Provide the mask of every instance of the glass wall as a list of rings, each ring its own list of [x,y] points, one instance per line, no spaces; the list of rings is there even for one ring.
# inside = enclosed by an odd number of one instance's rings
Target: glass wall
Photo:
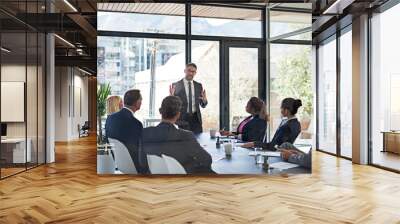
[[[35,166],[37,163],[37,151],[38,141],[37,137],[38,127],[37,123],[38,113],[37,106],[38,80],[38,65],[37,67],[38,59],[38,37],[37,33],[32,30],[28,30],[26,35],[27,39],[27,52],[28,54],[26,68],[26,93],[27,91],[26,100],[26,104],[27,124],[27,144],[28,152],[31,151],[30,154],[31,159],[27,164],[28,168]]]
[[[281,120],[280,105],[282,100],[287,97],[291,97],[302,100],[303,105],[299,110],[297,116],[301,124],[301,128],[302,130],[297,140],[297,142],[312,144],[313,142],[314,133],[312,121],[314,120],[313,107],[313,93],[311,69],[311,46],[301,45],[271,44],[270,51],[271,58],[270,95],[270,123],[271,133],[273,134],[279,126]]]
[[[336,154],[337,147],[336,143],[337,135],[337,122],[336,124],[337,115],[336,111],[337,109],[336,105],[337,97],[337,80],[336,51],[336,35],[325,43],[320,44],[317,52],[318,56],[318,116],[318,138],[317,140],[318,144],[317,149]]]
[[[1,83],[0,87],[1,93],[0,106],[1,116],[0,173],[0,177],[3,178],[27,170],[45,162],[45,76],[44,72],[45,58],[45,38],[44,34],[6,14],[0,13],[0,40],[1,54],[0,61],[1,71],[0,79]],[[29,2],[27,5],[26,1],[10,1],[0,3],[0,7],[7,7],[14,10],[21,15],[26,12],[32,13],[36,13],[43,9],[39,6],[42,1]]]
[[[26,60],[27,56],[26,45],[26,34],[24,31],[18,32],[3,32],[1,34],[1,45],[3,50],[1,52],[1,99],[1,121],[2,129],[1,152],[2,169],[1,171],[2,177],[8,176],[25,170],[26,162],[31,162],[31,152],[30,148],[31,142],[27,143],[26,132],[25,103],[26,80],[27,70]]]
[[[210,99],[206,108],[202,110],[203,129],[206,131],[213,129],[218,130],[220,126],[220,109],[219,105],[220,99],[220,83],[219,60],[220,55],[219,50],[220,45],[218,41],[192,41],[191,59],[198,67],[197,73],[195,79],[201,83],[206,91],[207,98]]]
[[[351,26],[347,31],[340,36],[340,123],[340,144],[341,142],[340,150],[341,156],[352,158],[352,37]]]
[[[246,105],[250,98],[254,96],[258,98],[258,93],[259,89],[258,82],[259,73],[258,69],[259,61],[258,62],[259,54],[259,48],[245,48],[229,47],[229,109],[230,107],[229,114],[230,127],[223,127],[227,130],[236,130],[240,122],[249,115],[246,111]],[[244,91],[237,91],[242,90]]]
[[[144,122],[146,119],[161,118],[158,110],[163,98],[169,94],[169,86],[174,82],[178,81],[184,77],[185,57],[185,44],[184,40],[155,39],[141,38],[115,37],[110,37],[98,36],[98,71],[97,75],[99,84],[106,83],[110,83],[111,89],[111,95],[117,95],[122,97],[127,90],[134,88],[140,90],[143,98],[141,109],[134,114],[138,119]]]
[[[112,95],[122,96],[129,88],[137,88],[141,90],[143,98],[142,107],[136,114],[145,123],[146,119],[159,119],[158,107],[165,96],[169,94],[168,89],[170,84],[184,78],[183,70],[186,62],[185,47],[189,46],[181,35],[185,35],[185,4],[144,4],[140,3],[130,4],[108,4],[98,3],[98,30],[108,35],[98,37],[98,83],[110,83]],[[191,9],[191,32],[192,36],[191,45],[191,62],[198,64],[198,72],[195,79],[201,83],[206,91],[209,104],[202,112],[204,131],[221,128],[221,120],[220,77],[220,50],[224,48],[220,38],[239,37],[259,38],[259,42],[261,42],[262,9],[253,9],[192,4]],[[237,91],[230,91],[234,101],[230,104],[232,108],[232,118],[246,115],[245,106],[250,96],[258,96],[258,89],[253,87],[253,83],[258,88],[258,72],[243,72],[242,67],[251,67],[250,71],[258,70],[258,57],[261,53],[256,48],[256,52],[250,52],[246,50],[232,53],[230,71],[235,71],[235,77],[239,74],[242,80],[250,75],[252,84],[249,88],[253,91],[245,100],[237,101],[240,97],[236,97]],[[128,32],[130,36],[134,36],[138,33],[147,34],[158,34],[157,39],[138,37],[116,37]],[[210,36],[210,40],[196,40],[196,35]],[[236,80],[231,80],[234,89],[238,88],[241,83]],[[147,21],[136,25],[136,21]],[[226,125],[226,129],[230,129],[230,125]],[[247,61],[244,65],[240,60]]]
[[[270,34],[268,34],[271,42],[269,51],[270,61],[270,91],[269,96],[270,118],[270,137],[272,137],[282,121],[280,106],[283,99],[289,97],[299,99],[302,101],[303,106],[299,108],[298,114],[296,115],[301,124],[301,132],[296,140],[296,143],[313,144],[313,139],[315,135],[314,126],[314,103],[313,77],[311,73],[311,25],[312,21],[310,13],[300,12],[293,12],[282,10],[277,10],[272,7],[269,11]],[[294,9],[312,9],[312,4],[307,3],[305,4],[280,4],[279,7],[286,7]]]
[[[110,10],[109,6],[115,6],[115,4],[104,4],[100,3],[98,6],[97,22],[98,30],[100,30],[130,32],[162,33],[177,34],[185,34],[185,5],[181,4],[167,3],[163,4],[151,3],[137,3],[133,4],[129,3],[119,3],[117,6],[121,8],[120,10],[112,8],[113,12],[100,10]],[[118,12],[125,10],[127,12]]]
[[[278,11],[270,10],[270,21],[271,25],[270,30],[270,37],[274,37],[300,30],[300,29],[309,28],[311,25],[312,20],[311,17],[312,17],[311,13],[304,13],[292,12]],[[294,39],[311,40],[311,32],[307,32],[298,36],[292,37],[289,39]],[[311,4],[302,4],[308,6],[311,10]]]
[[[372,24],[372,47],[371,51],[372,61],[371,88],[370,109],[371,123],[372,159],[372,163],[378,165],[396,170],[400,170],[400,103],[398,96],[400,95],[400,64],[398,60],[398,54],[400,51],[400,45],[398,37],[400,30],[398,23],[400,20],[400,6],[399,4],[383,12],[373,16],[371,20]]]
[[[243,37],[260,38],[262,37],[261,30],[261,10],[240,8],[221,7],[202,5],[192,5],[191,10],[192,16],[191,21],[192,35],[220,36],[237,37]]]
[[[99,83],[111,82],[112,95],[122,95],[128,88],[142,88],[143,105],[138,114],[142,120],[148,118],[159,117],[157,110],[153,110],[151,105],[159,105],[160,99],[168,93],[167,88],[170,83],[183,77],[183,69],[185,62],[185,45],[190,46],[184,39],[185,31],[185,4],[159,4],[153,3],[145,4],[141,3],[129,4],[110,4],[98,3],[98,28],[101,35],[98,39],[98,73]],[[198,73],[195,79],[202,83],[210,100],[208,105],[203,111],[203,127],[205,131],[211,128],[222,128],[233,130],[235,126],[243,117],[249,115],[245,111],[246,103],[251,96],[259,96],[264,98],[266,94],[259,93],[265,89],[267,85],[259,84],[259,79],[263,75],[258,70],[265,61],[259,60],[259,56],[263,54],[265,49],[246,48],[246,44],[253,47],[263,42],[262,30],[263,18],[261,8],[249,8],[229,7],[201,4],[191,4],[190,29],[191,33],[191,57],[190,61],[198,64]],[[302,98],[304,106],[300,110],[299,114],[302,125],[301,138],[310,143],[315,134],[313,128],[313,101],[311,67],[311,45],[304,45],[308,42],[303,45],[275,44],[271,53],[272,66],[271,95],[271,102],[267,102],[267,106],[271,106],[271,110],[273,118],[271,132],[274,132],[280,119],[279,112],[279,101],[285,97],[290,97]],[[275,11],[271,10],[269,18],[271,25],[270,36],[273,37],[311,27],[311,13]],[[154,100],[150,99],[151,86],[151,72],[152,54],[150,48],[158,48],[156,52],[155,74],[157,86]],[[290,40],[311,41],[311,32],[306,31],[297,35],[281,39]],[[241,47],[228,47],[229,51],[220,56],[221,50],[240,37],[244,41],[239,43]],[[292,88],[283,81],[289,73],[299,79],[291,79],[293,85],[298,85],[305,88]],[[223,89],[223,93],[229,93],[229,99],[220,98],[220,87],[229,83],[227,90]],[[299,71],[288,70],[286,65],[294,67],[297,63],[302,63]],[[229,80],[219,80],[226,74],[220,74],[221,71],[230,74]],[[146,23],[135,25],[139,18],[146,17]],[[145,35],[154,37],[156,33],[160,39],[141,38]],[[225,108],[221,111],[221,106],[229,100],[229,108]],[[301,9],[311,9],[311,4],[303,4]],[[129,60],[131,64],[129,70],[123,69]],[[245,94],[236,89],[245,89],[252,90]],[[229,64],[225,65],[223,60],[229,57]],[[115,37],[116,34],[131,37]],[[147,77],[141,81],[139,76]],[[123,18],[116,22],[115,18]],[[163,72],[169,73],[163,76]],[[136,38],[130,36],[141,36]]]

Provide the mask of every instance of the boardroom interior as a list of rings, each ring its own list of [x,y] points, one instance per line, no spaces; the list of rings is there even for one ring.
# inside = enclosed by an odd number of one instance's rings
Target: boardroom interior
[[[110,85],[111,89],[110,95],[122,97],[128,89],[140,89],[142,96],[142,108],[134,114],[146,127],[155,126],[162,120],[158,110],[164,97],[169,94],[169,85],[183,78],[185,63],[194,62],[198,68],[195,80],[203,84],[209,100],[207,107],[202,110],[203,130],[207,133],[211,130],[236,130],[240,122],[249,115],[244,108],[248,100],[254,96],[266,101],[270,121],[268,127],[267,139],[271,139],[281,122],[280,103],[286,97],[301,99],[304,106],[299,109],[298,118],[301,124],[301,131],[297,143],[312,145],[315,134],[314,123],[314,80],[311,67],[311,26],[312,20],[311,3],[283,4],[271,8],[267,11],[264,4],[241,5],[229,4],[222,4],[136,3],[98,3],[97,25],[98,33],[98,62],[97,79],[99,84]],[[105,121],[109,113],[102,116],[102,134],[104,134]],[[215,143],[205,142],[200,145],[210,145]],[[271,40],[268,45],[265,44],[267,39]],[[220,160],[217,155],[214,160]]]
[[[0,114],[1,129],[0,162],[0,222],[10,223],[27,222],[95,222],[104,223],[128,221],[142,223],[228,222],[233,223],[271,222],[397,223],[400,219],[398,212],[400,205],[394,198],[399,197],[400,149],[400,105],[396,97],[400,92],[400,67],[397,62],[400,4],[395,0],[362,1],[322,0],[288,2],[276,1],[243,1],[228,3],[223,1],[183,3],[179,1],[160,3],[153,1],[75,0],[1,0],[0,5]],[[197,80],[204,84],[210,101],[208,107],[202,110],[204,132],[208,142],[210,130],[234,130],[246,115],[245,106],[251,95],[265,100],[270,118],[266,138],[271,139],[280,124],[280,101],[286,97],[300,98],[304,103],[297,116],[301,124],[301,131],[295,143],[311,145],[312,169],[301,173],[251,173],[260,175],[229,175],[221,177],[98,175],[99,155],[104,155],[104,145],[99,144],[99,136],[104,135],[107,113],[99,114],[98,88],[103,84],[110,84],[110,95],[121,96],[130,88],[140,89],[143,95],[142,108],[135,114],[146,128],[160,123],[159,107],[164,96],[168,95],[169,84],[182,78],[185,64],[194,61],[198,66]],[[237,165],[254,170],[257,161]],[[238,150],[244,158],[249,153]],[[190,196],[197,199],[188,203]],[[256,172],[263,169],[259,164]]]

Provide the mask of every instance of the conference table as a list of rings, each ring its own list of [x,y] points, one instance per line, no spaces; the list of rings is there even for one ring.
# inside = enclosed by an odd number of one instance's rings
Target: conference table
[[[235,146],[230,157],[225,156],[225,151],[223,145],[219,148],[216,147],[217,138],[211,138],[209,133],[203,133],[196,136],[199,143],[211,156],[213,161],[212,164],[212,169],[218,174],[261,174],[265,175],[288,174],[301,174],[305,173],[307,174],[311,173],[311,169],[304,168],[299,166],[297,167],[282,170],[274,168],[264,169],[262,164],[257,164],[255,157],[248,154],[255,149],[248,149],[237,146]],[[283,160],[279,157],[269,157],[268,162],[270,165],[274,163],[283,162]],[[224,141],[229,141],[229,139],[220,138]]]

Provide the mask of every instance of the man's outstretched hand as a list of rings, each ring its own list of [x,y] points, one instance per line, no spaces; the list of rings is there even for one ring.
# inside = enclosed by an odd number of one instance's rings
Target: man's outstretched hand
[[[207,91],[203,90],[200,97],[199,96],[200,100],[202,100],[203,102],[207,102],[206,92]]]
[[[175,85],[171,85],[170,84],[169,89],[170,96],[174,96],[176,88]]]

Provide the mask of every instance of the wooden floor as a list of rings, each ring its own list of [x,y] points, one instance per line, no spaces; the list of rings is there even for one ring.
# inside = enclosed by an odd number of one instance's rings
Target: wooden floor
[[[96,176],[96,146],[94,138],[87,138],[81,141],[57,145],[57,163],[40,167],[0,181],[0,223],[173,223],[381,223],[400,223],[400,175],[372,167],[353,165],[347,160],[339,159],[319,152],[313,155],[313,175],[277,176],[180,177]]]
[[[389,152],[381,152],[377,150],[378,151],[374,151],[373,158],[373,163],[379,165],[393,169],[398,170],[400,170],[400,155],[398,154],[393,153]]]
[[[2,178],[5,177],[21,172],[25,171],[26,170],[25,167],[23,168],[1,168],[1,176]]]

